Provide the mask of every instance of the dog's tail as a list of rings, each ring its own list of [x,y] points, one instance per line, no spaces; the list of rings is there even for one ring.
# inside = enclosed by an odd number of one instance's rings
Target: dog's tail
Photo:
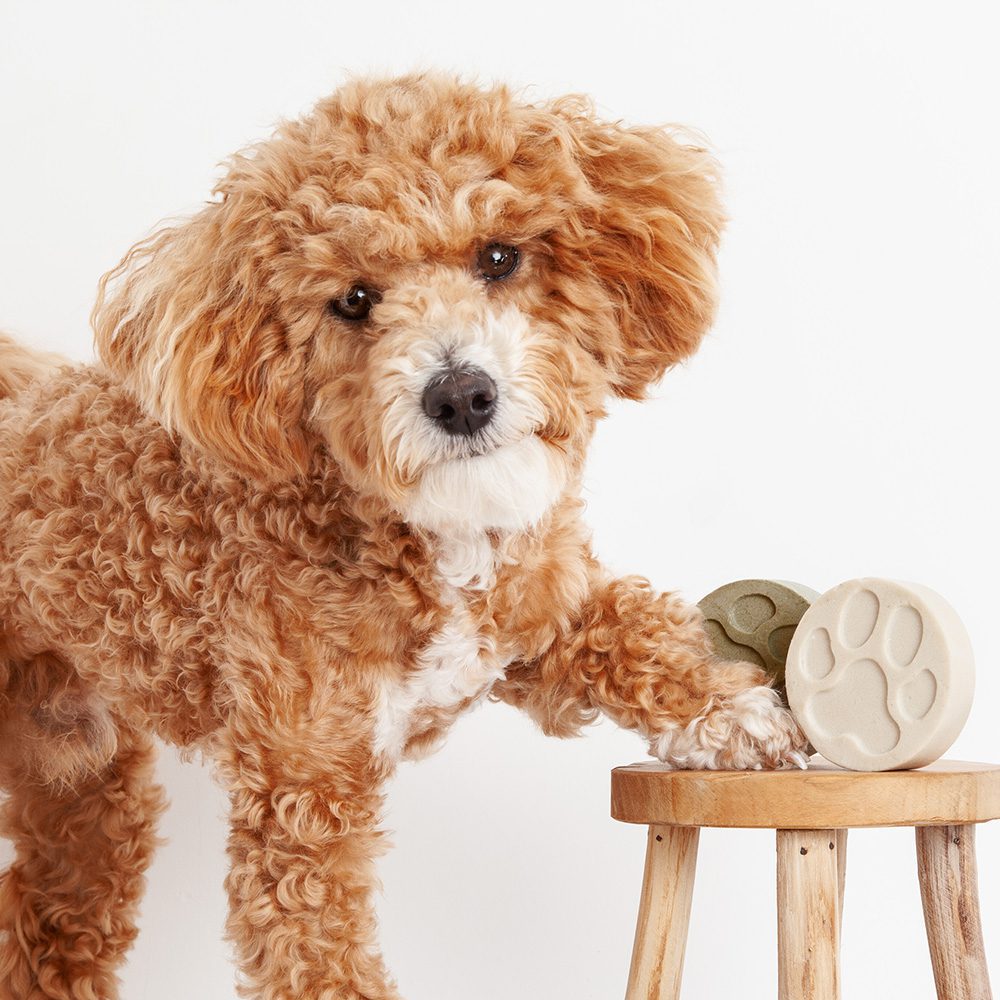
[[[4,333],[0,332],[0,399],[8,398],[16,395],[33,383],[43,379],[66,361],[57,355],[39,351],[23,346]]]

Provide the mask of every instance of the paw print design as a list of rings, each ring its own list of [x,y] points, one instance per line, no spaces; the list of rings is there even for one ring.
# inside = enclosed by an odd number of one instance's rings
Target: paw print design
[[[785,666],[788,650],[797,626],[808,608],[821,595],[804,585],[776,580],[750,579],[732,582],[719,587],[699,602],[705,621],[705,627],[717,657],[729,661],[747,661],[763,668],[773,680],[775,688],[783,693],[785,684]]]
[[[796,719],[818,752],[836,765],[855,770],[886,770],[921,767],[939,758],[957,738],[970,712],[974,686],[974,663],[970,640],[956,612],[938,594],[920,585],[876,578],[865,578],[846,582],[823,594],[803,616],[790,645],[786,666],[786,693]]]

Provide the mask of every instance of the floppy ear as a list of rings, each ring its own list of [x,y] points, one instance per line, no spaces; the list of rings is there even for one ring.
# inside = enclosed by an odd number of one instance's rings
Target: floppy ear
[[[248,197],[231,193],[186,222],[160,232],[132,248],[120,264],[102,279],[93,321],[98,352],[108,367],[135,393],[146,411],[227,464],[252,477],[267,480],[286,478],[306,469],[308,452],[302,426],[303,395],[300,352],[291,350],[278,312],[276,295],[268,288],[269,263],[277,253],[277,240],[264,207],[254,205]]]
[[[640,399],[648,385],[660,378],[669,367],[693,353],[714,318],[717,303],[716,254],[724,218],[718,191],[717,164],[705,149],[685,143],[677,130],[623,126],[596,121],[589,105],[577,98],[555,104],[552,109],[569,124],[569,146],[593,195],[585,200],[579,242],[573,253],[599,276],[613,300],[619,342],[602,343],[601,353],[612,374],[613,389],[621,396]]]

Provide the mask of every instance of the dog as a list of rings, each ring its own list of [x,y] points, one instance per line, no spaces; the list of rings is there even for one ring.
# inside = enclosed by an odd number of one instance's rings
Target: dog
[[[803,765],[804,737],[758,667],[715,658],[697,610],[637,577],[613,578],[592,555],[578,497],[587,445],[610,397],[636,398],[697,347],[716,310],[716,250],[724,220],[713,157],[680,131],[603,122],[579,96],[532,104],[506,89],[422,73],[397,79],[356,79],[266,141],[234,157],[206,208],[136,245],[102,281],[93,317],[99,364],[77,368],[0,339],[0,782],[7,792],[2,828],[17,850],[0,888],[0,996],[12,998],[115,998],[117,969],[135,933],[135,915],[164,797],[152,777],[154,736],[214,760],[230,797],[228,920],[246,995],[265,1000],[397,997],[376,945],[372,898],[383,786],[399,761],[429,753],[459,714],[490,698],[521,708],[548,734],[570,737],[601,714],[642,735],[654,756],[676,767],[741,769]]]

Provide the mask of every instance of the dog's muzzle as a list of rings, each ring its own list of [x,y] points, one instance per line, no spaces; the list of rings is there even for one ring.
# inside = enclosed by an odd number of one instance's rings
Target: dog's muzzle
[[[466,367],[446,372],[432,380],[423,391],[422,406],[425,413],[436,425],[449,434],[470,436],[488,424],[493,418],[496,408],[498,392],[495,382],[481,368]]]

